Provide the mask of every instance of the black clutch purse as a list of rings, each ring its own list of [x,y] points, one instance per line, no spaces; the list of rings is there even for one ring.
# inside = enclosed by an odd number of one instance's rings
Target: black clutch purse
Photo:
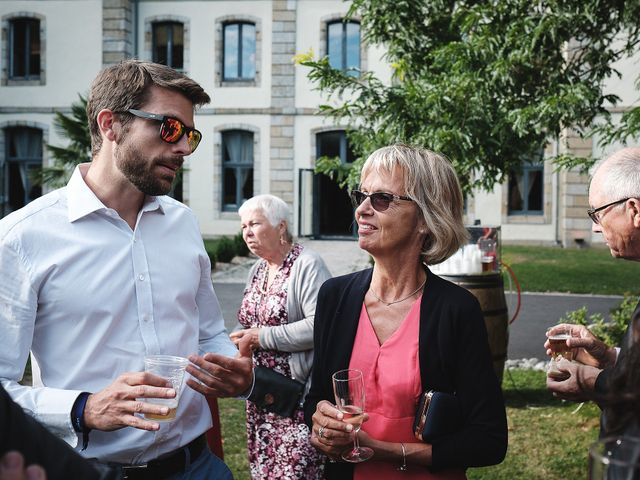
[[[299,382],[268,368],[259,366],[254,369],[255,381],[253,390],[248,399],[261,408],[269,412],[274,413],[283,417],[292,417],[296,409],[299,405],[305,386],[303,383]]]
[[[454,432],[460,427],[460,409],[457,396],[451,394],[430,390],[422,394],[413,424],[413,430],[416,438],[424,442],[430,442],[437,437]]]

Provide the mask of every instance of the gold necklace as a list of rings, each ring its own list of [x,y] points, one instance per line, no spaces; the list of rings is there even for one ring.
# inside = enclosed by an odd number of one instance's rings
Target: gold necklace
[[[408,299],[414,295],[420,290],[423,288],[426,283],[427,279],[426,276],[424,281],[423,281],[421,285],[419,285],[417,289],[412,292],[408,295],[400,299],[394,301],[388,302],[382,299],[375,293],[371,287],[370,288],[369,290],[378,301],[382,303],[388,307],[394,304],[396,304],[404,301]]]

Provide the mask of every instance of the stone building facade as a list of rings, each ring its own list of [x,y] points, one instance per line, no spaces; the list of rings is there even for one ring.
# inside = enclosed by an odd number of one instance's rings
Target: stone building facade
[[[384,82],[391,79],[390,67],[382,60],[384,50],[361,42],[358,18],[343,23],[349,5],[339,0],[188,0],[182,1],[144,0],[6,0],[0,3],[1,37],[0,82],[0,217],[41,194],[29,181],[29,171],[35,166],[52,162],[45,145],[64,145],[66,141],[53,127],[54,111],[68,112],[79,94],[87,94],[90,83],[100,68],[130,57],[166,63],[196,79],[212,95],[212,103],[196,112],[196,126],[204,133],[201,145],[187,161],[182,183],[174,193],[195,211],[205,237],[239,232],[238,206],[249,196],[273,192],[292,206],[291,229],[294,234],[321,237],[353,237],[352,213],[347,194],[328,178],[314,174],[315,161],[320,155],[338,156],[346,163],[352,158],[343,128],[316,114],[323,98],[306,77],[307,70],[291,62],[295,54],[311,51],[328,56],[335,68],[373,70]],[[588,216],[587,177],[571,170],[558,172],[542,157],[539,163],[499,185],[493,192],[479,192],[467,199],[467,221],[502,226],[502,241],[582,246],[599,240],[591,234]],[[545,154],[570,151],[589,156],[604,156],[596,141],[581,139],[571,132],[550,143]],[[623,99],[620,112],[635,103],[634,67],[622,65],[623,80],[614,79],[610,85]]]

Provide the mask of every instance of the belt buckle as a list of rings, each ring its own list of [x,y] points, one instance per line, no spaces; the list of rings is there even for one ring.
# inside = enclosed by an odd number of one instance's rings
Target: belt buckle
[[[129,472],[134,473],[148,468],[148,464],[146,462],[145,464],[133,465],[128,465],[121,467],[122,477],[125,480],[130,478],[129,476]]]

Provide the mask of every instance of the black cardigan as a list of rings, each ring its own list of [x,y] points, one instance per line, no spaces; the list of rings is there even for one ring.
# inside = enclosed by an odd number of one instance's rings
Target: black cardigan
[[[456,393],[460,401],[463,429],[433,441],[433,470],[497,464],[503,460],[507,450],[507,425],[505,408],[501,390],[493,370],[484,321],[478,301],[470,292],[427,271],[428,278],[423,293],[420,313],[419,358],[422,389]],[[311,387],[304,406],[306,423],[311,426],[311,418],[320,400],[334,401],[331,379],[332,373],[348,367],[364,298],[371,282],[372,268],[326,281],[319,291],[315,317],[314,336],[314,358]],[[326,463],[325,478],[351,478],[353,465],[342,463]]]

